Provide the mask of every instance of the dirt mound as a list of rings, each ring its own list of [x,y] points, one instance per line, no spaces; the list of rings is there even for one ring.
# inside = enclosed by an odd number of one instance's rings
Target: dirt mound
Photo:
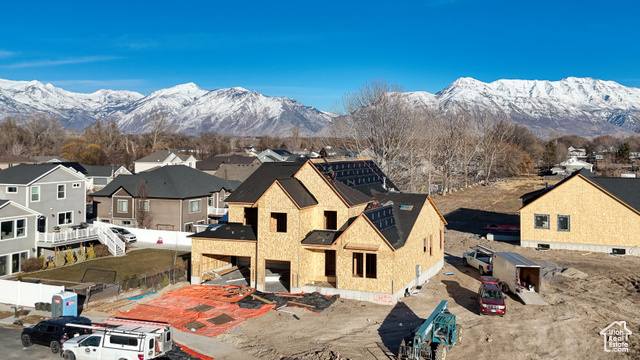
[[[541,266],[541,275],[543,279],[549,283],[552,283],[563,280],[564,278],[562,273],[564,269],[559,265],[553,262],[546,260],[540,260],[536,262]]]
[[[295,357],[284,357],[280,360],[351,360],[345,357],[341,357],[339,353],[332,351],[334,350],[324,349],[322,350],[309,352],[308,354],[293,356]]]
[[[581,279],[589,277],[589,275],[575,268],[571,267],[564,269],[561,273],[561,275],[566,277],[573,278]]]

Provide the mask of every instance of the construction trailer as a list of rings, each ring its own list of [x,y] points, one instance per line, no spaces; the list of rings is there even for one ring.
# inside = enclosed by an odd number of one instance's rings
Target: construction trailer
[[[499,284],[501,289],[505,293],[510,292],[514,294],[522,300],[524,304],[539,305],[548,305],[540,295],[541,273],[541,266],[534,262],[517,253],[511,252],[495,252],[493,262],[493,276],[500,280]]]

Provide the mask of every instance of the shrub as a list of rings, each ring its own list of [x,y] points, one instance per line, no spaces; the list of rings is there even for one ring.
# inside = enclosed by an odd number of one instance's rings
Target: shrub
[[[64,266],[66,261],[65,257],[65,252],[61,251],[57,251],[54,257],[54,261],[53,261],[56,267],[60,267]]]
[[[83,246],[80,246],[77,252],[76,251],[76,256],[77,262],[81,262],[86,260],[87,256],[85,249]]]
[[[21,264],[21,270],[24,272],[31,272],[35,271],[42,270],[43,266],[42,259],[40,258],[28,258],[30,259],[23,260]]]
[[[69,247],[67,247],[66,254],[66,263],[68,264],[72,264],[76,262],[75,257],[73,252],[71,248]]]
[[[93,248],[95,255],[96,258],[105,257],[110,255],[110,253],[107,245],[102,244],[98,244],[93,247]]]
[[[87,259],[92,259],[96,258],[95,250],[93,244],[91,244],[89,248],[88,250],[87,248]]]
[[[48,267],[48,263],[44,255],[40,255],[38,258],[38,261],[39,259],[41,265],[41,269],[46,269]]]
[[[169,285],[170,283],[170,282],[169,278],[165,276],[162,281],[161,285],[163,286],[161,287],[165,287]]]

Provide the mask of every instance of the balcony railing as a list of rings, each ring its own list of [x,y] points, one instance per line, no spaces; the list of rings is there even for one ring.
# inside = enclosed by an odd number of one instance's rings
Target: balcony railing
[[[94,237],[98,236],[98,229],[91,227],[86,228],[70,230],[58,232],[37,233],[37,240],[41,242],[53,244],[60,243],[65,243],[71,241],[80,240],[85,238]]]
[[[210,215],[223,216],[227,214],[228,210],[228,208],[224,208],[208,207],[208,211],[207,214]]]

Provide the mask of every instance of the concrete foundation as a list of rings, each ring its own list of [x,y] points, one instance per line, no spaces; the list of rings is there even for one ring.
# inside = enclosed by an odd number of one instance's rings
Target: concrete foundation
[[[548,245],[550,249],[557,249],[570,250],[585,251],[607,253],[612,253],[614,249],[624,249],[626,254],[629,255],[640,256],[640,247],[619,246],[613,245],[588,244],[574,243],[565,243],[541,241],[525,240],[521,240],[521,246],[537,248],[541,245]]]
[[[318,292],[324,295],[338,295],[342,298],[362,301],[366,301],[381,304],[392,305],[396,304],[398,300],[404,297],[407,290],[414,286],[424,284],[439,271],[444,267],[444,258],[434,265],[422,273],[419,277],[407,284],[405,284],[392,294],[390,293],[384,293],[357,291],[351,290],[307,285],[296,288],[292,288],[292,293],[301,292]]]

